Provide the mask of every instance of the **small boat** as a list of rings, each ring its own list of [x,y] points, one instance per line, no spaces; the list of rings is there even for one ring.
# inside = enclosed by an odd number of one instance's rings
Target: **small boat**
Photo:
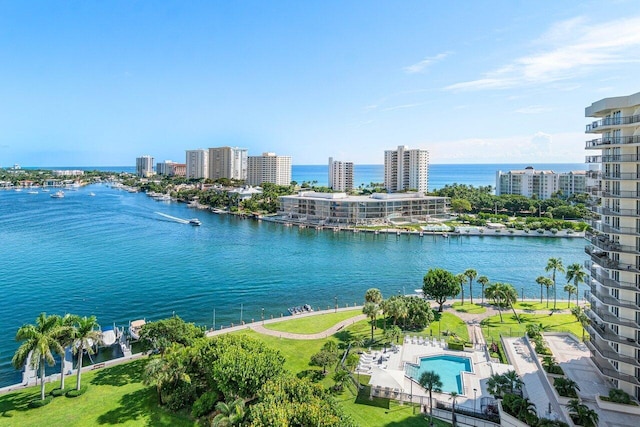
[[[15,188],[15,190],[13,191],[18,192],[22,192],[22,188]]]
[[[189,220],[189,224],[196,226],[200,226],[201,225],[201,221],[200,220],[196,218],[193,218]]]
[[[301,306],[292,307],[288,308],[288,312],[293,316],[294,315],[313,312],[314,311],[312,307],[308,304],[305,304]]]
[[[30,190],[32,191],[28,191],[28,194],[38,194],[38,191],[34,190]]]
[[[139,320],[130,321],[129,332],[130,335],[133,340],[138,340],[140,336],[140,331],[142,327],[146,324],[146,322],[143,318]]]
[[[115,329],[113,328],[115,327],[105,327],[103,328],[102,329],[102,344],[107,347],[112,345],[116,342],[117,338],[117,334]]]
[[[95,195],[95,193],[91,192],[90,191],[89,196],[94,197]]]
[[[42,189],[42,191],[47,193],[51,190],[44,188],[46,189]]]
[[[64,192],[61,190],[57,191],[57,192],[50,195],[51,198],[64,198],[65,196]]]

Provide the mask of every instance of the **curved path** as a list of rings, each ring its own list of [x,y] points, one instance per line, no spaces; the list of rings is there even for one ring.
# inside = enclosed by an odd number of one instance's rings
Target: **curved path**
[[[291,339],[304,340],[313,340],[327,338],[345,327],[359,321],[364,320],[367,318],[363,313],[345,320],[338,323],[324,331],[313,334],[299,334],[268,329],[261,324],[256,324],[256,323],[249,325],[249,329],[250,329],[262,334]]]

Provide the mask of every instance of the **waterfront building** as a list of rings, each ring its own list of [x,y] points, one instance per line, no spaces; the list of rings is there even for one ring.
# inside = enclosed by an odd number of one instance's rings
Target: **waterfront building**
[[[428,190],[428,174],[429,154],[427,150],[419,149],[410,149],[406,146],[398,146],[397,150],[386,150],[384,160],[384,182],[386,190],[391,193],[401,191],[417,191],[425,194]]]
[[[321,225],[366,225],[391,223],[426,222],[430,219],[446,217],[449,210],[449,199],[445,197],[438,197],[426,196],[422,193],[376,193],[366,196],[350,196],[345,193],[319,193],[312,191],[302,191],[295,195],[281,196],[279,214],[289,220]]]
[[[271,183],[279,185],[290,185],[291,181],[291,177],[292,161],[290,156],[278,156],[274,153],[265,152],[260,156],[248,156],[248,167],[247,184],[253,186],[265,183]]]
[[[186,176],[186,164],[184,163],[174,163],[172,166],[173,172],[173,176],[179,176],[183,177]]]
[[[154,157],[147,155],[136,158],[136,175],[140,177],[146,177],[150,176],[154,174],[153,163],[154,165]]]
[[[199,179],[208,177],[208,150],[204,149],[195,149],[193,150],[186,150],[186,171],[185,176],[189,179]]]
[[[156,165],[156,173],[159,175],[165,176],[169,176],[173,175],[173,165],[176,163],[170,160],[166,160],[163,162],[158,162]]]
[[[525,196],[530,198],[534,196],[542,200],[551,198],[554,193],[561,191],[563,196],[567,197],[573,194],[586,192],[587,182],[587,171],[572,171],[564,173],[558,173],[551,170],[536,170],[530,166],[522,170],[513,170],[505,172],[501,171],[496,171],[496,195],[503,195],[508,194]]]
[[[585,109],[585,116],[596,119],[586,126],[586,133],[597,137],[586,142],[586,149],[600,152],[586,157],[586,163],[600,165],[601,183],[591,190],[593,195],[600,197],[601,203],[592,210],[597,219],[592,221],[594,233],[586,250],[592,259],[588,262],[591,278],[589,292],[590,308],[586,311],[592,323],[587,327],[590,337],[587,345],[591,352],[591,358],[600,371],[613,382],[614,386],[640,399],[640,186],[640,92],[632,95],[600,99]]]
[[[214,180],[224,178],[238,180],[247,180],[247,174],[248,150],[243,148],[224,146],[226,147],[209,148],[208,160],[209,164],[208,177]]]
[[[328,180],[328,187],[335,191],[347,192],[353,190],[353,172],[354,168],[352,162],[334,161],[332,157],[329,157]]]
[[[85,171],[83,170],[52,170],[52,175],[57,176],[80,176],[84,175]]]

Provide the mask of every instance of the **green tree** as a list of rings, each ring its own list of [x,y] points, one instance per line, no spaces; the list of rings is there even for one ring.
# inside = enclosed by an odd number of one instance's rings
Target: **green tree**
[[[179,384],[184,383],[191,384],[191,378],[188,372],[187,360],[189,359],[189,350],[174,344],[172,347],[168,348],[163,357],[154,357],[146,364],[143,376],[143,384],[148,385],[155,384],[159,405],[166,404],[166,400],[172,400],[172,394],[179,389]],[[163,399],[165,394],[168,399]]]
[[[78,316],[67,314],[61,317],[57,317],[58,321],[58,326],[60,330],[57,336],[57,340],[63,350],[60,354],[61,358],[61,368],[60,375],[61,373],[60,389],[65,390],[65,356],[66,348],[73,344],[75,331],[74,324]]]
[[[36,320],[36,325],[27,324],[20,327],[17,332],[15,337],[17,341],[24,341],[17,350],[12,359],[13,366],[17,369],[21,369],[29,359],[30,366],[39,371],[41,386],[41,399],[45,400],[45,364],[52,366],[55,362],[53,355],[54,352],[59,354],[64,352],[57,338],[61,333],[61,329],[58,316],[49,316],[47,317],[45,313],[41,313]]]
[[[477,281],[482,287],[482,294],[481,296],[482,300],[483,305],[484,303],[485,287],[489,282],[489,281],[488,277],[483,275],[478,278]]]
[[[587,316],[584,310],[578,305],[577,305],[572,308],[571,309],[571,313],[575,316],[577,321],[581,323],[582,329],[582,341],[586,340],[585,339],[585,330],[587,326],[591,323],[591,319]]]
[[[576,399],[571,399],[567,405],[568,410],[570,415],[575,423],[582,426],[587,427],[597,427],[599,419],[598,413],[587,406],[581,403]]]
[[[501,321],[502,324],[503,320],[501,307],[508,307],[512,308],[516,320],[520,323],[520,320],[514,308],[514,304],[517,300],[517,292],[512,285],[503,283],[494,283],[486,288],[486,295],[498,309]]]
[[[564,291],[567,292],[568,296],[567,308],[568,307],[570,307],[571,301],[571,297],[572,295],[577,293],[577,289],[574,285],[568,284],[567,283],[564,287]]]
[[[377,316],[379,309],[378,304],[371,302],[366,302],[363,308],[363,313],[369,318],[371,326],[371,342],[375,341],[374,340],[374,329]]]
[[[458,283],[461,294],[461,304],[464,305],[464,285],[466,281],[466,277],[463,273],[455,274],[455,278]]]
[[[546,299],[547,303],[546,305],[548,309],[549,295],[549,288],[553,285],[553,281],[549,278],[545,276],[540,276],[536,279],[536,283],[540,284],[541,290],[541,298],[540,302],[542,303],[542,288],[546,286],[546,293],[547,297]]]
[[[156,350],[162,355],[171,346],[175,343],[185,346],[191,346],[196,340],[205,336],[203,330],[192,323],[187,323],[178,316],[147,323],[141,327],[140,338],[144,351]]]
[[[338,368],[334,373],[333,377],[331,378],[333,379],[335,383],[334,388],[336,391],[341,391],[344,387],[345,382],[349,379],[349,373],[346,369]]]
[[[446,270],[439,268],[434,269],[430,269],[424,277],[423,280],[423,292],[426,298],[432,299],[439,304],[439,312],[443,312],[443,305],[447,300],[448,297],[453,297],[459,293],[460,293],[460,285],[458,281],[452,273]]]
[[[383,299],[382,294],[380,290],[376,288],[369,288],[365,293],[365,303],[368,302],[374,303],[379,305],[382,301]]]
[[[81,373],[83,356],[84,350],[89,354],[93,354],[94,352],[93,346],[99,344],[101,337],[98,324],[95,316],[87,317],[77,317],[75,320],[74,343],[74,350],[77,354],[78,361],[77,366],[77,374],[76,389],[80,391],[81,385]]]
[[[459,395],[457,392],[453,391],[451,392],[450,393],[450,400],[452,400],[452,426],[455,427],[457,426],[457,422],[455,410],[456,400]]]
[[[390,343],[394,341],[395,340],[397,344],[399,340],[399,339],[402,335],[402,330],[397,326],[393,326],[384,331],[384,335],[385,341]]]
[[[451,210],[459,214],[464,212],[468,212],[472,210],[472,208],[471,204],[468,200],[459,198],[454,198],[456,199],[451,199],[450,206]]]
[[[327,375],[326,374],[326,367],[331,364],[336,363],[338,359],[338,355],[336,353],[323,349],[311,356],[310,364],[313,366],[318,366],[323,368],[323,374]]]
[[[470,268],[465,270],[463,274],[464,274],[469,281],[469,292],[471,304],[473,304],[473,294],[472,285],[478,274],[476,270]]]
[[[580,304],[579,303],[579,287],[580,283],[585,283],[588,277],[588,275],[583,269],[581,264],[577,263],[572,263],[567,268],[566,276],[568,283],[572,281],[576,289],[575,293],[576,297],[576,305]]]
[[[216,409],[219,413],[212,419],[212,427],[228,427],[241,426],[246,416],[244,399],[238,398],[229,403],[220,400],[216,405]]]
[[[553,309],[556,310],[557,300],[557,293],[556,276],[556,272],[564,273],[565,271],[561,258],[553,257],[549,259],[545,268],[546,271],[552,271],[552,277],[554,293],[554,304]]]
[[[430,421],[430,425],[433,425],[432,398],[432,391],[441,392],[443,384],[439,376],[436,372],[432,371],[427,371],[422,373],[420,377],[418,382],[423,388],[429,392]]]

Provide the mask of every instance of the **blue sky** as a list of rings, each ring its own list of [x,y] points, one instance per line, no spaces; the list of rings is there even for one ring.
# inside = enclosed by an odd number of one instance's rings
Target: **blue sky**
[[[584,162],[585,107],[601,98],[639,92],[640,11],[635,1],[479,1],[475,2],[379,1],[57,1],[0,1],[0,166],[134,165],[136,156],[150,154],[158,160],[184,161],[184,150],[229,145],[248,148],[251,156],[266,151],[292,156],[294,164],[325,164],[328,157],[364,164],[383,164],[383,151],[401,145],[430,150],[432,163],[525,163]]]

